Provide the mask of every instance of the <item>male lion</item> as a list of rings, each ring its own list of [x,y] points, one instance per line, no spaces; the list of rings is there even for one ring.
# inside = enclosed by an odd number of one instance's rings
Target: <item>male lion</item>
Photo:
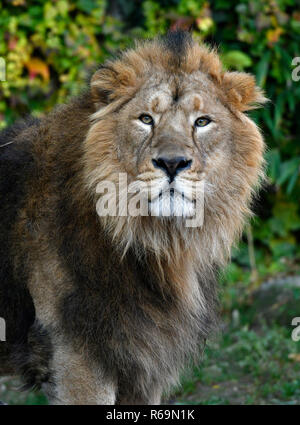
[[[262,175],[264,142],[257,126],[243,113],[266,100],[250,74],[223,71],[216,52],[196,43],[187,32],[174,31],[162,38],[138,44],[135,49],[126,51],[118,58],[107,62],[94,74],[86,92],[39,120],[29,119],[3,131],[0,138],[0,215],[0,316],[6,320],[6,342],[0,342],[1,374],[21,374],[27,385],[40,386],[53,404],[159,404],[162,393],[177,383],[184,366],[196,360],[201,346],[217,323],[216,273],[229,257],[231,246],[241,231],[244,220],[250,214],[249,207],[252,194]],[[124,207],[137,195],[121,188],[120,175],[141,189],[139,201],[147,200],[148,214],[125,214]],[[203,183],[203,225],[189,227],[186,222],[198,211],[196,183]],[[117,201],[116,214],[103,216],[96,208],[100,198],[105,196],[110,205]],[[113,185],[115,191],[102,193],[100,185],[103,181]],[[153,191],[145,193],[145,185],[150,185]],[[163,198],[168,192],[171,206]]]

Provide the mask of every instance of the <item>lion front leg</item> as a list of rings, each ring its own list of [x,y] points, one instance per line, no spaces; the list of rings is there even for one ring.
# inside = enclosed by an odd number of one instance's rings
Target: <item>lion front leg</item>
[[[148,397],[137,396],[131,395],[124,396],[118,399],[117,404],[120,405],[160,405],[161,401],[161,391],[152,394]]]
[[[157,383],[146,383],[146,385],[141,385],[142,378],[140,377],[141,381],[139,382],[139,378],[135,383],[131,382],[125,382],[121,379],[119,384],[118,393],[117,397],[116,404],[121,405],[159,405],[161,402],[162,394],[162,390],[161,386]]]
[[[84,353],[75,352],[72,348],[66,345],[61,345],[54,348],[53,357],[50,364],[51,375],[49,381],[42,386],[42,388],[49,400],[50,404],[63,405],[111,405],[115,404],[116,396],[116,386],[113,379],[105,377],[99,366],[95,366],[90,363]]]

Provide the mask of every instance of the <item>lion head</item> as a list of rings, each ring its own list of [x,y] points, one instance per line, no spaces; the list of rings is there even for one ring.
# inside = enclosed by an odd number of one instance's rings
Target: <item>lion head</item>
[[[224,71],[216,52],[194,41],[188,33],[178,31],[170,33],[165,37],[137,44],[136,48],[123,52],[119,58],[106,62],[93,76],[91,82],[91,94],[95,107],[95,112],[91,117],[91,126],[85,141],[85,182],[97,201],[105,195],[99,188],[99,183],[110,182],[114,186],[107,186],[105,201],[112,206],[112,213],[101,218],[108,231],[124,246],[141,244],[160,254],[166,252],[171,256],[182,255],[182,249],[202,252],[196,261],[208,264],[220,263],[228,256],[232,243],[240,232],[245,218],[250,214],[249,205],[253,191],[262,175],[264,143],[258,128],[244,112],[257,106],[266,100],[252,76],[245,73]],[[196,228],[187,226],[186,222],[197,213],[197,208],[203,208],[203,224]],[[135,205],[134,214],[127,210],[131,203]],[[196,203],[201,196],[202,203]]]

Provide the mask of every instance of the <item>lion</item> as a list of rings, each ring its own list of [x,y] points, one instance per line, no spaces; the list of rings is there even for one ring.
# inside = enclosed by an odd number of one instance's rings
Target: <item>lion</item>
[[[219,320],[217,279],[219,271],[229,261],[231,248],[240,236],[245,222],[251,215],[251,201],[264,175],[264,142],[259,129],[244,112],[263,104],[266,99],[250,73],[224,71],[216,51],[196,42],[189,33],[177,30],[155,39],[137,43],[135,47],[106,62],[93,74],[87,89],[83,93],[39,119],[30,118],[2,131],[0,139],[1,211],[0,238],[0,315],[6,322],[6,342],[0,342],[1,374],[21,375],[27,387],[41,388],[52,404],[160,404],[162,396],[177,385],[183,371],[199,359],[206,339],[217,329]],[[135,212],[142,203],[146,208],[143,214],[129,214],[126,207],[137,198]],[[202,208],[203,221],[198,226],[186,224]],[[104,203],[112,206],[111,213],[103,214]],[[106,192],[100,185],[108,181]],[[127,190],[120,177],[127,179]]]

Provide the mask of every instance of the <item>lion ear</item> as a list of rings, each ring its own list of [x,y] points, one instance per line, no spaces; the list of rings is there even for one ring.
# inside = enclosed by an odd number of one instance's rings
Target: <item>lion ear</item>
[[[255,78],[251,75],[247,73],[239,72],[225,72],[223,76],[222,83],[222,88],[225,94],[227,101],[232,108],[241,111],[241,112],[260,107],[260,105],[268,101],[263,92],[260,88],[256,86]]]
[[[104,106],[108,105],[113,99],[114,88],[116,85],[117,75],[116,71],[112,68],[108,66],[103,66],[95,72],[92,77],[90,82],[92,101],[98,106],[96,107]]]

